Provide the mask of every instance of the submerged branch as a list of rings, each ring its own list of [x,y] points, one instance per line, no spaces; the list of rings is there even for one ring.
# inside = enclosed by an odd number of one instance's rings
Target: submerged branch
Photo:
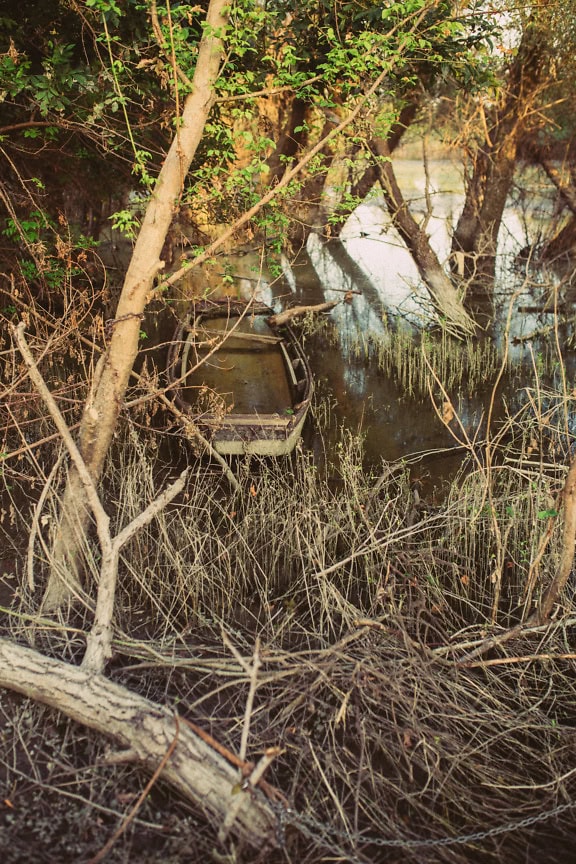
[[[310,305],[298,306],[288,309],[283,312],[274,315],[268,318],[268,322],[271,328],[276,328],[281,326],[296,318],[301,317],[307,314],[318,314],[324,312],[329,311],[337,306],[340,301],[332,301],[314,305]]]

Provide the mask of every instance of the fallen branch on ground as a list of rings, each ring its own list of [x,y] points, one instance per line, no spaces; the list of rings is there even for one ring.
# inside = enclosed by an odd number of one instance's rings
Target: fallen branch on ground
[[[100,675],[91,674],[82,668],[48,657],[5,639],[0,639],[0,685],[58,710],[74,720],[114,739],[123,750],[124,761],[137,762],[155,770],[174,741],[179,725],[170,709],[134,693]],[[255,848],[276,844],[276,816],[264,796],[238,790],[239,770],[192,731],[188,724],[180,724],[177,748],[160,776],[194,804],[217,826],[224,824],[229,810],[241,795],[241,805],[236,811],[231,832]]]

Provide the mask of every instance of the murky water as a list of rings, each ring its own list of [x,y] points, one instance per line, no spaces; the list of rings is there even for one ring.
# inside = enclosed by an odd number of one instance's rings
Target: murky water
[[[258,299],[279,307],[298,303],[311,304],[343,299],[346,292],[353,292],[351,303],[342,303],[329,314],[334,326],[333,339],[306,337],[306,348],[315,374],[319,399],[329,407],[332,428],[331,447],[346,430],[365,436],[366,460],[370,466],[423,451],[437,454],[422,463],[422,471],[431,475],[434,481],[451,475],[462,458],[455,439],[439,418],[429,396],[412,396],[390,377],[383,374],[365,348],[370,340],[384,336],[391,321],[428,327],[433,319],[432,306],[409,253],[393,228],[381,199],[376,195],[357,209],[345,225],[340,241],[327,243],[312,234],[305,249],[292,261],[285,260],[283,278],[272,280],[255,253],[229,258],[221,267],[234,274],[234,288],[242,296],[251,297],[256,290]],[[519,251],[544,233],[552,212],[544,189],[536,186],[520,200],[510,200],[503,223],[494,319],[487,337],[497,342],[502,350],[504,343],[516,369],[502,378],[495,406],[495,419],[520,398],[522,387],[532,385],[530,363],[542,348],[532,349],[519,339],[551,321],[541,310],[546,301],[553,312],[553,284],[518,269],[514,263]],[[443,262],[449,254],[451,231],[463,204],[462,180],[457,164],[447,160],[431,162],[426,174],[420,162],[395,160],[399,181],[417,217],[424,221],[435,250]],[[465,381],[455,391],[439,396],[435,386],[438,405],[447,394],[471,438],[481,426],[496,375],[470,388]],[[308,433],[308,444],[315,446],[313,427]],[[518,366],[524,362],[529,368],[518,377]]]
[[[222,399],[221,410],[227,413],[234,410],[236,414],[284,414],[291,409],[293,401],[286,376],[283,356],[265,319],[260,316],[249,316],[243,320],[227,318],[212,318],[203,326],[197,327],[195,337],[203,346],[200,352],[190,352],[187,366],[192,368],[201,364],[195,373],[187,377],[187,386],[181,387],[181,396],[195,405],[199,389],[218,392]],[[228,334],[225,344],[217,352],[213,350],[215,340],[221,341]],[[228,335],[233,328],[233,335]]]

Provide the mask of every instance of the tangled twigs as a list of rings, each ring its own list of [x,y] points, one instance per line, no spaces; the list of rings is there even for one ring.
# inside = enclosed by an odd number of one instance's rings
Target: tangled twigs
[[[509,657],[494,658],[492,659],[460,664],[468,668],[472,668],[498,666],[537,662],[568,660],[572,660],[576,659],[576,653],[543,653]]]
[[[512,639],[523,633],[525,629],[523,625],[518,625],[495,636],[491,636],[487,638],[474,650],[459,660],[457,665],[469,666],[470,662],[483,655],[493,648],[504,645]]]
[[[555,577],[543,596],[539,609],[530,619],[531,623],[543,623],[549,618],[552,610],[567,582],[573,566],[576,535],[576,455],[571,461],[563,493],[564,505],[564,521],[561,558]]]
[[[183,471],[177,480],[154,500],[116,536],[112,537],[110,530],[110,520],[103,507],[85,462],[55,401],[39,371],[24,336],[24,324],[20,323],[14,332],[16,341],[27,366],[30,377],[46,405],[77,469],[96,522],[98,537],[101,547],[102,559],[94,624],[87,640],[87,647],[82,667],[94,672],[101,672],[111,654],[112,622],[119,557],[121,549],[136,532],[150,523],[155,516],[183,490],[189,470]]]
[[[471,652],[458,661],[460,665],[468,665],[491,649],[502,645],[531,629],[544,625],[550,618],[553,609],[565,587],[573,567],[576,537],[576,455],[571,461],[562,496],[564,503],[564,520],[561,557],[556,574],[544,594],[537,610],[533,613],[525,624],[520,624],[496,636],[491,636],[483,641]],[[551,534],[550,525],[540,544],[535,563],[539,564]],[[528,591],[532,591],[533,585],[529,577]],[[530,572],[532,576],[533,566]]]
[[[119,838],[127,829],[136,816],[141,807],[175,750],[178,740],[180,731],[180,727],[178,715],[175,715],[175,721],[176,727],[174,737],[171,743],[157,768],[129,813],[114,833],[102,848],[87,864],[98,864],[106,857],[108,853]]]

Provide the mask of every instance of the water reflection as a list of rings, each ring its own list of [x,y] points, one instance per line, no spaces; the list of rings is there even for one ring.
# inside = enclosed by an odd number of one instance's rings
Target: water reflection
[[[354,292],[351,304],[340,304],[331,314],[339,340],[336,347],[311,348],[313,366],[329,391],[336,396],[335,424],[354,430],[361,428],[366,437],[367,460],[375,464],[381,459],[396,459],[414,451],[427,451],[456,446],[456,440],[440,421],[431,401],[410,397],[370,363],[356,358],[354,348],[366,344],[370,337],[384,335],[388,320],[430,324],[434,319],[433,307],[409,253],[392,225],[382,200],[376,196],[358,208],[345,225],[339,242],[323,242],[316,234],[310,237],[305,254],[301,253],[288,272],[292,289],[300,302],[311,303],[342,299],[342,292]],[[502,225],[495,313],[489,334],[502,348],[505,340],[512,360],[516,365],[531,358],[522,337],[542,326],[541,304],[542,285],[516,267],[518,252],[542,234],[551,215],[545,201],[527,215],[526,202],[509,202]],[[422,219],[439,259],[445,262],[450,252],[452,230],[464,202],[462,178],[455,164],[448,161],[431,162],[426,173],[419,162],[395,162],[399,180],[414,213]],[[448,394],[470,439],[481,433],[485,406],[493,384],[488,380],[471,395],[460,392]],[[496,405],[496,419],[523,401],[515,374],[503,376]],[[444,460],[431,468],[437,475],[445,474]],[[436,391],[437,404],[441,409],[444,396]],[[451,423],[459,438],[463,437],[456,422]],[[526,311],[529,302],[535,306],[535,311]]]
[[[367,464],[379,466],[382,460],[396,460],[414,452],[452,449],[452,458],[428,462],[425,468],[437,478],[450,475],[462,458],[454,437],[439,418],[430,398],[413,398],[367,359],[369,340],[386,335],[388,325],[415,322],[424,327],[434,322],[434,310],[412,259],[392,225],[382,200],[376,195],[356,209],[344,227],[339,241],[325,241],[311,234],[306,248],[293,260],[283,259],[283,279],[273,279],[256,252],[216,260],[208,277],[204,271],[199,284],[182,285],[182,295],[189,296],[211,286],[222,285],[222,276],[229,275],[230,291],[245,298],[253,296],[278,307],[296,303],[311,304],[343,299],[349,291],[349,302],[340,303],[329,315],[334,324],[335,340],[309,339],[306,346],[316,378],[318,397],[332,406],[332,447],[345,429],[364,434]],[[517,365],[531,356],[522,338],[551,320],[541,313],[544,289],[553,298],[555,285],[518,266],[519,252],[544,233],[551,212],[541,194],[535,207],[534,199],[509,202],[502,225],[494,320],[488,335],[502,347],[506,342],[511,358]],[[417,218],[421,219],[439,259],[445,262],[450,253],[451,232],[464,203],[462,176],[456,164],[447,160],[430,162],[426,172],[420,162],[396,159],[395,166],[401,187]],[[479,434],[493,381],[486,380],[471,394],[463,391],[443,394],[435,384],[432,389],[440,413],[447,395],[452,403],[470,440]],[[501,382],[496,407],[496,415],[513,410],[522,398],[516,376],[507,374]],[[463,438],[455,420],[450,426]],[[198,280],[197,271],[192,271],[191,280]],[[317,446],[312,429],[311,447]]]
[[[318,398],[327,400],[332,406],[332,426],[328,446],[336,446],[344,431],[360,432],[364,437],[367,466],[380,466],[382,459],[393,461],[418,451],[453,449],[456,441],[439,420],[430,400],[418,400],[407,395],[395,381],[381,372],[375,361],[368,361],[368,339],[386,335],[385,316],[394,312],[383,301],[373,282],[350,256],[346,245],[333,242],[323,245],[318,238],[311,236],[307,253],[301,253],[291,267],[290,278],[296,285],[298,302],[309,304],[341,299],[346,292],[353,291],[352,303],[342,303],[330,313],[337,338],[335,342],[307,340],[306,347],[316,379]],[[464,422],[473,434],[482,414],[481,401],[451,393]],[[458,455],[437,461],[434,469],[435,479],[454,470],[462,456]]]

